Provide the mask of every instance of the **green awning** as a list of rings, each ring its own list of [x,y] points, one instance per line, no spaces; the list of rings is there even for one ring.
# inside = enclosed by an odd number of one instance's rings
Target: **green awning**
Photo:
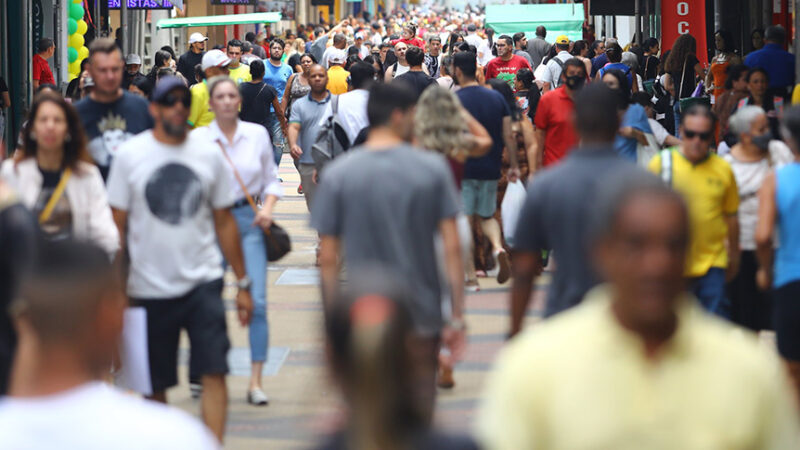
[[[236,14],[211,16],[188,17],[165,19],[158,20],[157,28],[172,28],[191,27],[210,26],[265,23],[274,23],[280,21],[282,16],[280,12],[261,12],[257,13]]]
[[[495,30],[496,36],[504,34],[512,35],[518,32],[524,32],[530,37],[534,35],[536,27],[543,25],[547,30],[546,40],[553,43],[558,35],[567,35],[570,40],[582,40],[582,26],[584,22],[584,4],[534,4],[532,5],[486,5],[486,26]]]

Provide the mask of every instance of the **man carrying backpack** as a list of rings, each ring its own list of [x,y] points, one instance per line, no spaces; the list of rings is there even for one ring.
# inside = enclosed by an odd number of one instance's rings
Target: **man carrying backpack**
[[[556,56],[548,61],[542,78],[543,84],[542,91],[547,92],[560,86],[562,72],[564,68],[564,63],[573,57],[569,52],[569,37],[562,35],[556,38],[555,46],[558,52]]]
[[[300,175],[307,206],[310,212],[316,188],[316,170],[312,153],[312,147],[316,141],[325,117],[330,114],[329,103],[333,97],[326,87],[328,80],[327,72],[321,65],[316,64],[309,69],[309,83],[311,87],[311,91],[308,96],[300,98],[293,103],[289,121],[288,138],[292,156],[295,160]]]

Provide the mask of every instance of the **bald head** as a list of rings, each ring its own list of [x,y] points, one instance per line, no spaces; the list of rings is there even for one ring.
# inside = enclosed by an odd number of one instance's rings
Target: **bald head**
[[[309,80],[309,84],[313,93],[318,95],[322,93],[327,89],[328,75],[326,70],[321,64],[315,64],[310,67],[308,76]]]
[[[346,36],[342,33],[336,33],[333,37],[333,46],[337,48],[342,49],[346,46]]]

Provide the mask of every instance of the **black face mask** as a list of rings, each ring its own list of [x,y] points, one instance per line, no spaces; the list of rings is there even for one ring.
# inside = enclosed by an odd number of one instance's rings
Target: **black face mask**
[[[758,148],[762,151],[766,152],[769,148],[769,144],[772,139],[772,134],[769,130],[766,133],[760,136],[756,136],[752,138],[752,143]]]
[[[585,82],[585,77],[578,75],[574,76],[565,76],[565,83],[568,88],[572,90],[579,90],[584,86]]]

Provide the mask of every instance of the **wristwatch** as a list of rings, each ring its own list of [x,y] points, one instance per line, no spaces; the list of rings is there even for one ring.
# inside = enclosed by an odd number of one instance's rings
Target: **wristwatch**
[[[236,285],[239,290],[242,290],[249,291],[252,285],[252,280],[247,276],[245,276],[238,280],[237,279]]]

